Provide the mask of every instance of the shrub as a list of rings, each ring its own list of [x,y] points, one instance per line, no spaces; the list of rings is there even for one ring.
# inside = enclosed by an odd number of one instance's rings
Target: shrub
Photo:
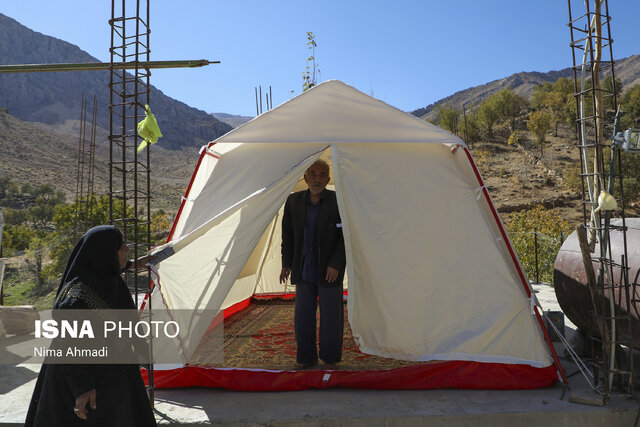
[[[518,144],[520,141],[519,135],[517,131],[513,131],[509,137],[508,141],[508,145],[511,145]]]
[[[577,195],[582,195],[582,180],[580,176],[581,172],[580,165],[573,165],[568,167],[565,171],[563,175],[563,181],[566,187],[572,192]]]
[[[3,249],[7,251],[5,255],[9,256],[15,251],[25,251],[29,246],[31,239],[35,237],[36,233],[32,228],[25,225],[17,225],[5,224],[2,241]]]
[[[524,269],[530,280],[534,280],[536,276],[536,233],[537,235],[538,270],[538,276],[540,281],[551,283],[553,276],[553,269],[556,257],[562,243],[561,239],[563,234],[567,235],[571,230],[568,223],[551,210],[547,210],[540,205],[532,209],[514,213],[507,225],[507,230]]]

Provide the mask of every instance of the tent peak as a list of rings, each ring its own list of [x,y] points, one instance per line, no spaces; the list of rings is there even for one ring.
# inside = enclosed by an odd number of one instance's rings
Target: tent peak
[[[364,143],[436,143],[458,145],[466,145],[460,138],[434,125],[362,92],[355,88],[339,80],[327,80],[262,114],[215,140],[216,143],[317,143],[321,144]]]

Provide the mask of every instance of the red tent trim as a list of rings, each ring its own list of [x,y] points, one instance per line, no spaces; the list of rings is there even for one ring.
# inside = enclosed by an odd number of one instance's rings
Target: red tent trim
[[[283,371],[201,367],[188,366],[171,370],[154,370],[154,383],[157,388],[207,387],[241,391],[290,391],[341,387],[346,388],[390,389],[401,390],[436,389],[531,389],[551,386],[557,379],[557,374],[553,365],[543,368],[536,368],[529,365],[456,361],[426,363],[407,367],[386,370],[334,371],[315,370]],[[143,380],[147,383],[147,370],[142,370]]]
[[[528,297],[533,298],[529,289],[528,282],[525,277],[512,245],[489,195],[488,191],[467,147],[463,148],[471,165],[487,202],[493,215],[495,221],[499,228],[503,239],[506,244],[523,286]],[[559,378],[568,386],[568,381],[561,365],[541,316],[537,307],[534,306],[533,309],[544,336],[546,342],[554,360],[554,363],[557,369]]]
[[[210,142],[203,148],[191,178],[184,196],[182,199],[180,206],[173,223],[172,227],[168,236],[166,242],[170,242],[172,238],[179,219],[181,215],[184,205],[189,194],[190,194],[191,188],[196,177],[203,159],[208,153],[208,149],[212,146],[216,144],[215,142]],[[211,155],[215,158],[219,159],[219,156],[215,155]]]

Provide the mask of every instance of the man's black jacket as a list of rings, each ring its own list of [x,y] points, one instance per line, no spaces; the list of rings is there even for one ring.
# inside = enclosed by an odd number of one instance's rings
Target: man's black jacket
[[[342,286],[346,262],[345,252],[341,221],[337,204],[335,191],[325,189],[323,193],[317,220],[316,242],[318,246],[318,284],[326,286]],[[292,193],[285,203],[282,225],[282,267],[291,269],[290,283],[297,284],[301,279],[303,260],[303,243],[306,205],[305,194],[308,190]],[[339,275],[336,281],[329,283],[325,280],[327,265],[339,270]]]

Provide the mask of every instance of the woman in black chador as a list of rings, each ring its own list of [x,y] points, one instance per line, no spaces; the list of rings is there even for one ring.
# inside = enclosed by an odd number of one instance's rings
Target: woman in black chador
[[[44,364],[40,371],[28,411],[25,426],[156,426],[155,420],[140,373],[138,365],[114,364],[110,365],[87,364],[83,365]],[[121,232],[113,226],[99,226],[91,229],[81,238],[70,255],[52,309],[135,309],[132,297],[119,273],[130,265],[127,256],[128,250]],[[142,257],[135,264],[146,262],[146,257]]]

